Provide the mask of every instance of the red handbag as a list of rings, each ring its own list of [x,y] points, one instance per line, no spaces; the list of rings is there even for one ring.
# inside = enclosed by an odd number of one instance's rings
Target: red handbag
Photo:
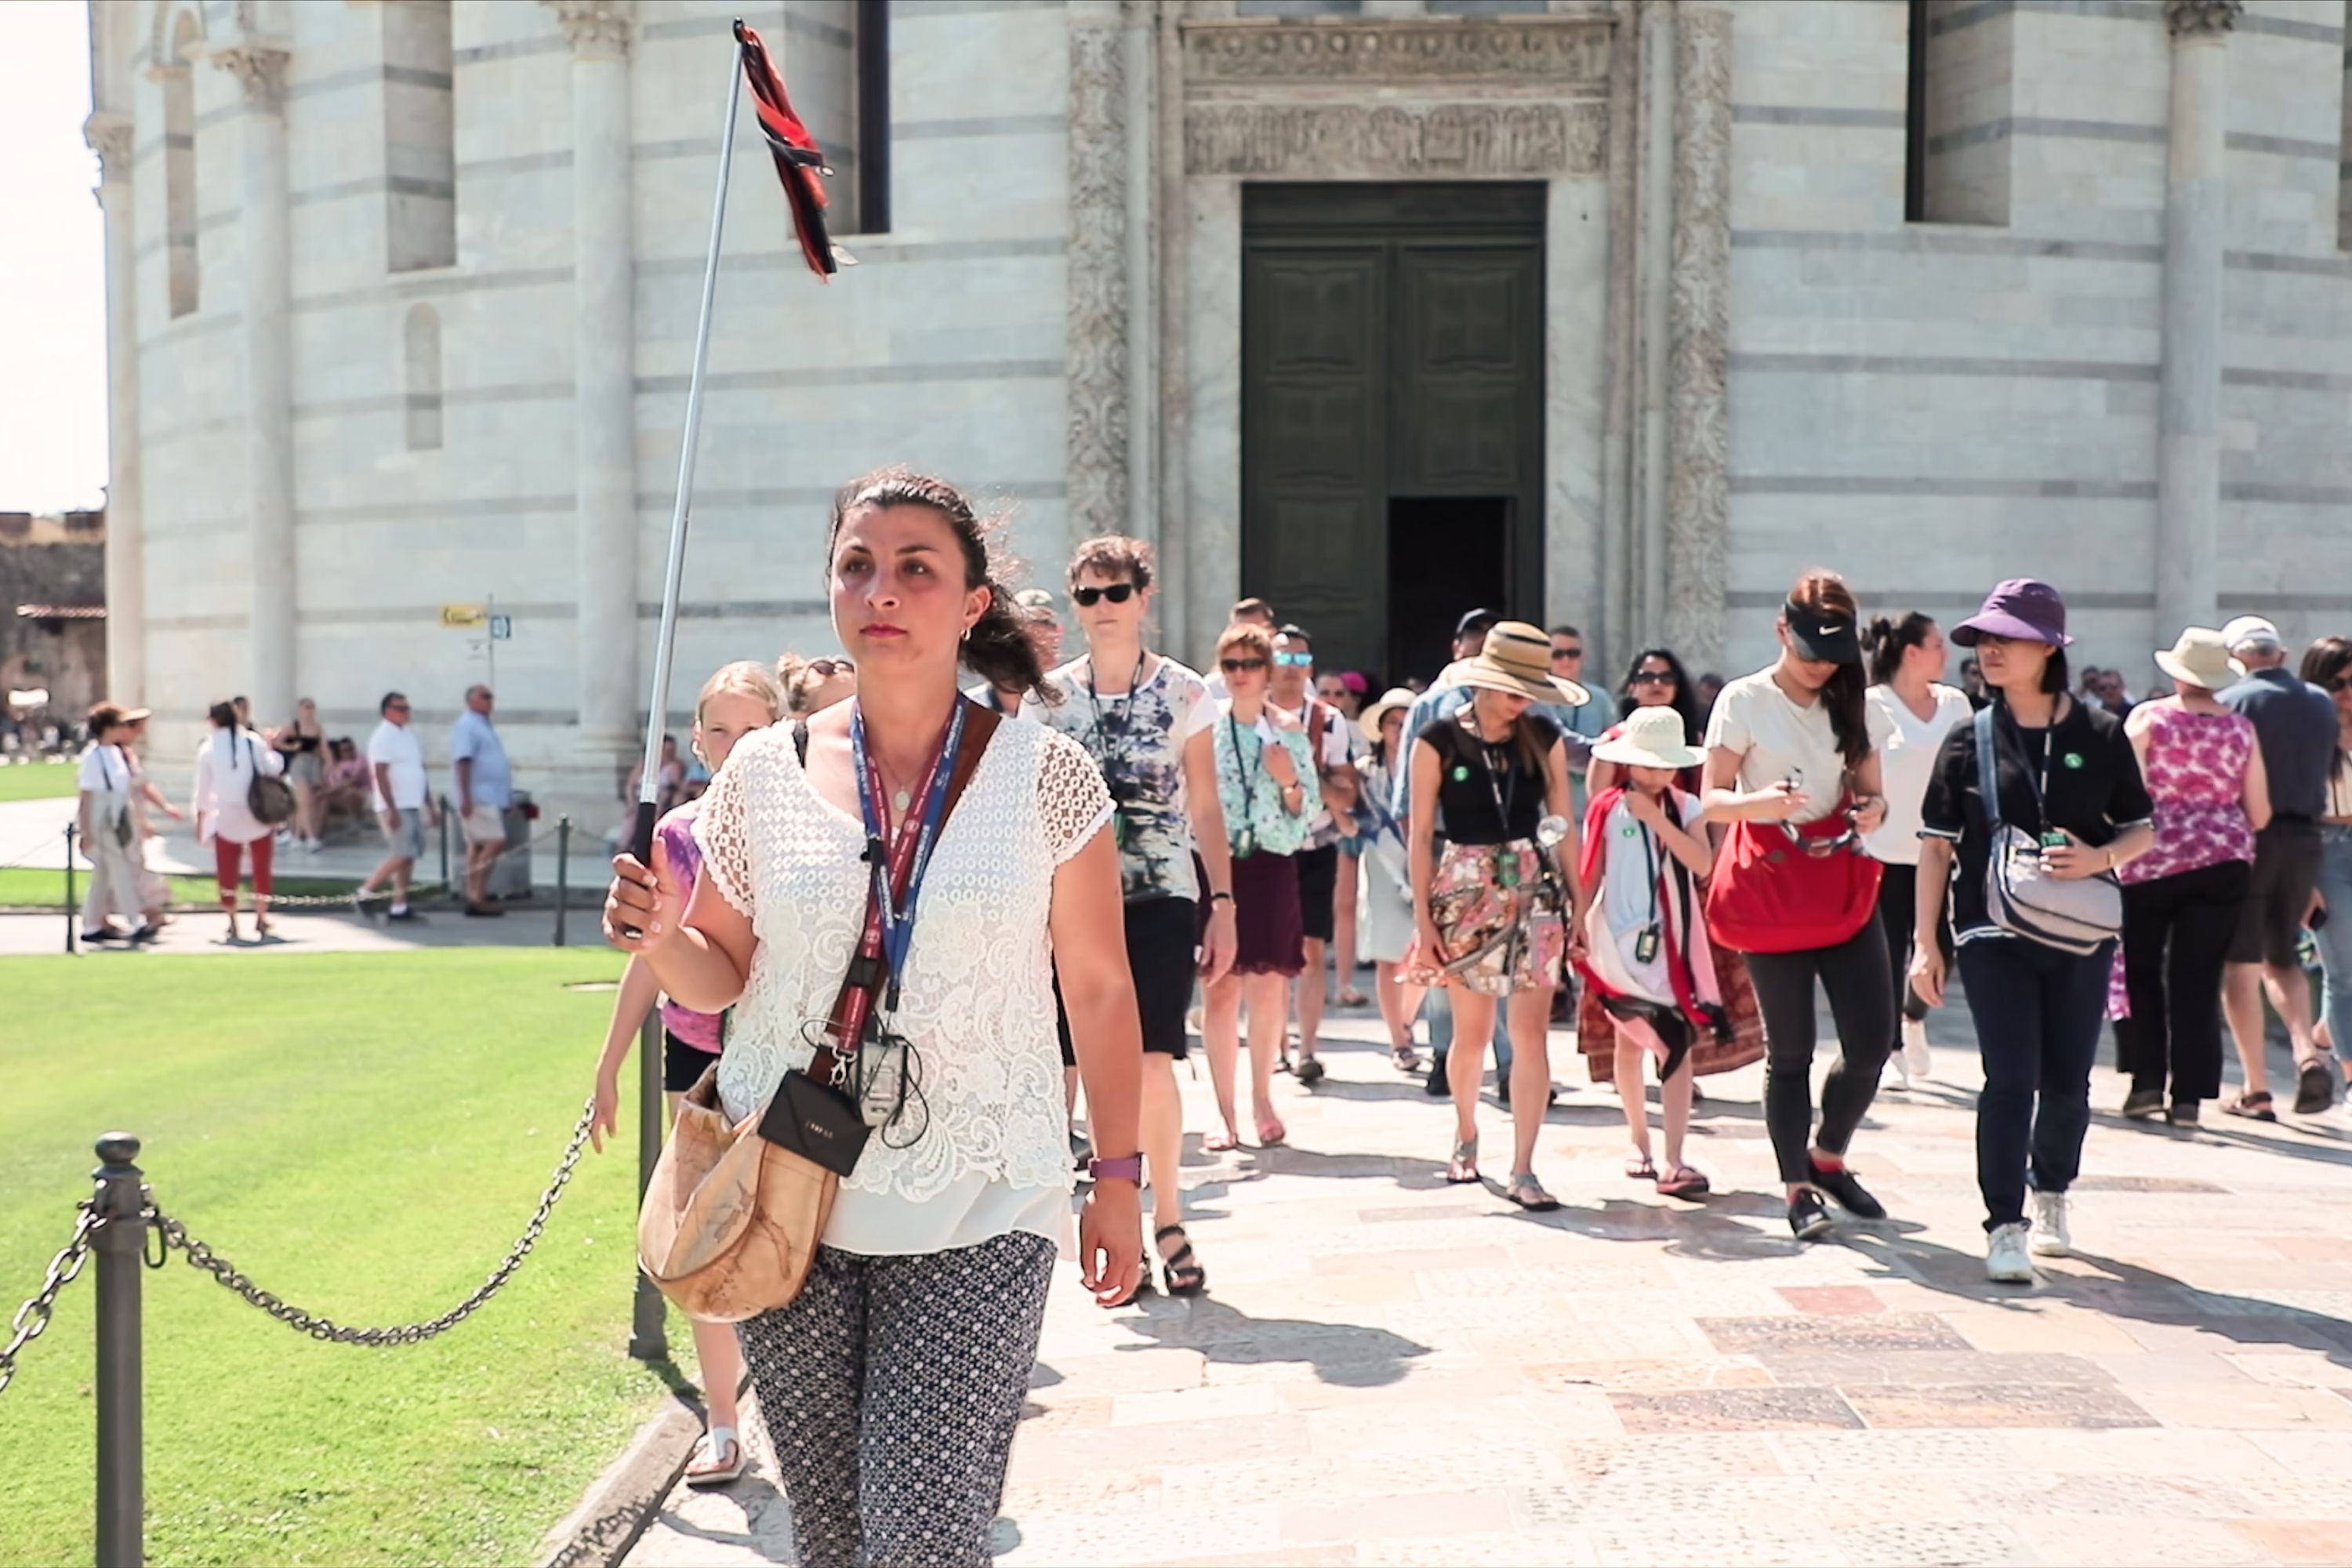
[[[1732,823],[1716,860],[1705,910],[1710,937],[1719,946],[1743,953],[1800,952],[1836,946],[1853,937],[1874,914],[1883,867],[1863,852],[1849,816],[1853,800],[1847,795],[1837,811],[1815,822],[1794,827],[1777,822],[1746,820]]]

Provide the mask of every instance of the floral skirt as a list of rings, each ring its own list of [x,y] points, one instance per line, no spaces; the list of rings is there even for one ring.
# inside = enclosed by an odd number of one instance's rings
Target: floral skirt
[[[1517,991],[1556,989],[1561,982],[1566,944],[1565,923],[1560,914],[1542,901],[1540,851],[1532,841],[1521,840],[1497,846],[1447,845],[1435,868],[1430,902],[1442,952],[1428,954],[1417,939],[1406,955],[1404,978],[1412,984],[1448,985],[1500,997]]]

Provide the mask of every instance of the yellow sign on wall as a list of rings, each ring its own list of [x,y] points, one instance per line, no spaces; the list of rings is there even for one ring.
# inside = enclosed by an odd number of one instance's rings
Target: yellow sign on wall
[[[479,604],[448,604],[440,607],[440,623],[444,627],[459,628],[480,626],[486,623],[488,616],[487,606]]]

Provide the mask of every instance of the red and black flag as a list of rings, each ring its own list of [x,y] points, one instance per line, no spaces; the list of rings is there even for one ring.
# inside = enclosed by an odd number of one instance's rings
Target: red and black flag
[[[810,267],[822,281],[837,271],[841,257],[828,237],[824,217],[827,197],[820,176],[832,174],[815,140],[791,106],[782,77],[756,31],[739,19],[733,24],[761,129],[772,153],[789,205],[798,241]]]

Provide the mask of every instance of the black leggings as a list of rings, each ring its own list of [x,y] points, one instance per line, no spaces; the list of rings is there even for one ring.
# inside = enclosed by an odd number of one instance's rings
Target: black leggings
[[[1924,1020],[1930,1009],[1909,986],[1907,973],[1913,954],[1916,921],[1916,866],[1885,864],[1876,916],[1885,936],[1893,995],[1900,1001],[1900,1017],[1915,1021]],[[1948,906],[1937,917],[1937,942],[1948,968],[1956,952],[1949,926]]]
[[[2252,879],[2248,862],[2230,860],[2124,888],[2124,959],[2131,1016],[2116,1020],[2118,1068],[2131,1074],[2136,1090],[2162,1091],[2169,1079],[2172,1098],[2185,1102],[2218,1099],[2221,1085],[2222,1053],[2219,1000],[2224,963]]]
[[[1746,960],[1761,1012],[1767,1047],[1766,1119],[1782,1182],[1793,1184],[1811,1180],[1811,1072],[1816,1040],[1814,984],[1817,977],[1826,993],[1840,1041],[1840,1058],[1824,1079],[1818,1145],[1828,1152],[1843,1154],[1872,1101],[1895,1032],[1894,994],[1889,983],[1885,935],[1874,919],[1845,942],[1833,947],[1780,953],[1750,953]]]

